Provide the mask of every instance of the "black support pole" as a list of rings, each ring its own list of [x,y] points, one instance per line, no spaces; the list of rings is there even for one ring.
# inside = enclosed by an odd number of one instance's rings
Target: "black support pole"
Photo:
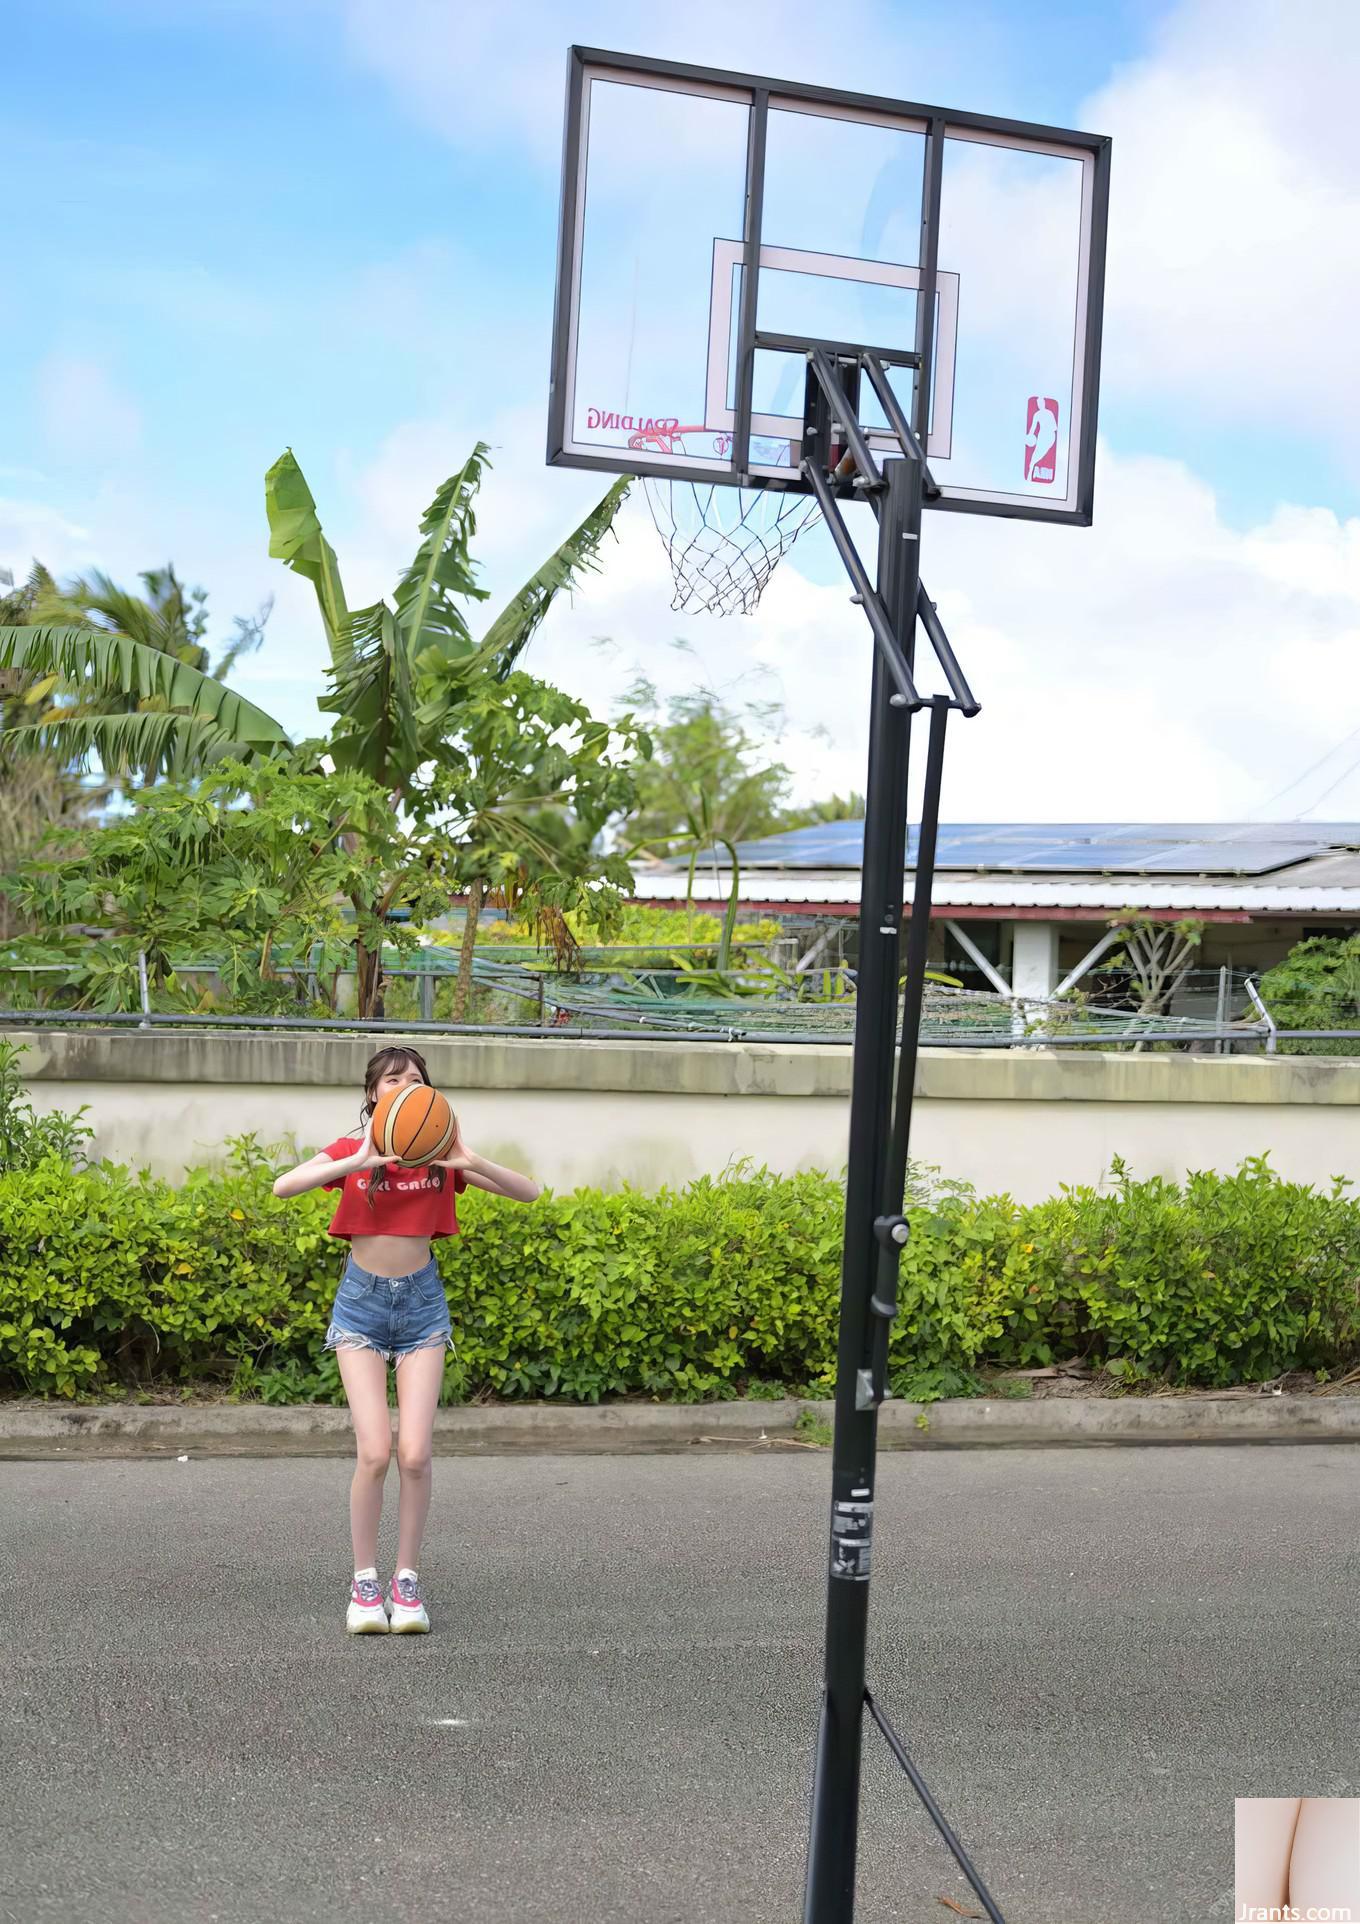
[[[904,877],[911,708],[892,681],[880,649],[874,655],[844,1243],[833,1456],[824,1693],[815,1763],[804,1924],[849,1924],[853,1917],[878,1411],[868,1388],[877,1319],[870,1305],[878,1264],[877,1221],[890,1152],[899,955]],[[886,464],[879,521],[878,594],[910,663],[918,596],[922,479],[920,463],[905,459]]]

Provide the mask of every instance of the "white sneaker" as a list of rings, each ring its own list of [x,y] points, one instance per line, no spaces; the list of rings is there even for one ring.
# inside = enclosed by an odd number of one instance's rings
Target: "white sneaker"
[[[366,1574],[353,1578],[351,1599],[348,1607],[346,1627],[350,1634],[388,1633],[390,1627],[381,1587],[375,1575]]]
[[[390,1588],[390,1628],[393,1633],[421,1633],[430,1631],[430,1621],[419,1595],[416,1573],[407,1569],[396,1573]]]

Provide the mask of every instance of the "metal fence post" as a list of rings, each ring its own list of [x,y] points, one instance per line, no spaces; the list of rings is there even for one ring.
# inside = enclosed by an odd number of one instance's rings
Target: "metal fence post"
[[[146,958],[145,951],[139,951],[138,960],[141,1008],[143,1019],[138,1027],[149,1028],[150,1004]]]
[[[427,969],[419,975],[419,1001],[421,1020],[425,1022],[432,1022],[434,1018],[435,986],[435,976]]]
[[[1216,1012],[1216,1027],[1221,1031],[1227,1026],[1228,989],[1228,969],[1226,965],[1221,965],[1218,972],[1218,986]],[[1214,1054],[1223,1056],[1227,1051],[1225,1042],[1221,1034],[1214,1043]]]
[[[1263,1001],[1252,978],[1248,976],[1245,986],[1248,994],[1261,1017],[1267,1032],[1266,1053],[1272,1055],[1277,1052],[1278,1026]]]

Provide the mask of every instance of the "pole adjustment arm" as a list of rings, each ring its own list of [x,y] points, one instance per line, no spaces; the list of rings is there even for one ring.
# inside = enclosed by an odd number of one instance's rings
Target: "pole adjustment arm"
[[[878,1241],[886,1248],[891,1246],[900,1249],[910,1238],[910,1224],[902,1214],[896,1213],[875,1218],[874,1232]]]
[[[906,1218],[899,1213],[880,1216],[874,1220],[874,1233],[882,1252],[878,1261],[876,1287],[868,1300],[870,1311],[886,1325],[896,1318],[898,1311],[897,1292],[898,1268],[902,1250],[910,1238],[910,1226]]]
[[[873,1321],[869,1338],[869,1366],[857,1371],[856,1408],[862,1410],[878,1408],[888,1398],[888,1350],[891,1325],[898,1313],[897,1286],[901,1252],[910,1235],[910,1226],[906,1218],[899,1212],[877,1216],[872,1227],[880,1247],[875,1288],[869,1298],[868,1307]]]

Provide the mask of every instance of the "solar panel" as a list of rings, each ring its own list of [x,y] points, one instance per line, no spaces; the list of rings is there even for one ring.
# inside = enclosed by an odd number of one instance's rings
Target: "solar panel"
[[[1360,848],[1360,825],[1350,824],[968,824],[940,826],[936,858],[939,869],[1032,874],[1156,874],[1263,875],[1339,848]],[[860,868],[863,855],[863,821],[817,824],[737,845],[741,864],[791,869]],[[914,823],[908,830],[907,867],[915,865],[919,831]],[[712,857],[720,866],[728,859],[720,849]]]
[[[1149,869],[1161,872],[1172,870],[1217,873],[1263,874],[1326,853],[1334,844],[1314,840],[1303,843],[1240,842],[1232,841],[1188,844],[1158,855],[1147,865]]]
[[[1145,866],[1147,851],[1133,846],[1107,843],[1080,847],[1035,848],[1012,862],[996,865],[1026,871],[1141,872]]]

